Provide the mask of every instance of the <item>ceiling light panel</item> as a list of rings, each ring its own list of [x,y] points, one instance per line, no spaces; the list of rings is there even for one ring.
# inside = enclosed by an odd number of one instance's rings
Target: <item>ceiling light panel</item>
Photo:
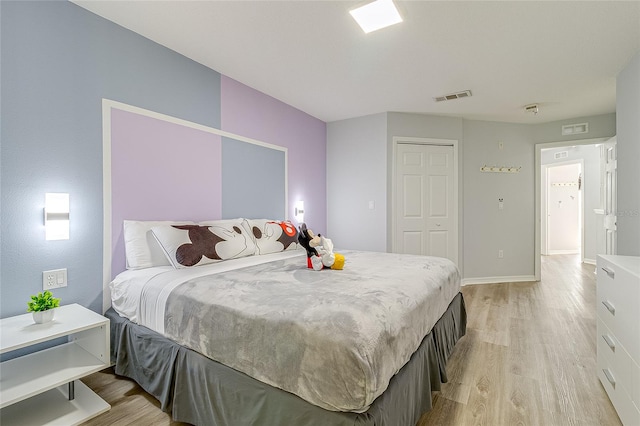
[[[350,11],[350,13],[365,33],[368,33],[402,22],[402,18],[392,0],[377,0],[370,3]]]

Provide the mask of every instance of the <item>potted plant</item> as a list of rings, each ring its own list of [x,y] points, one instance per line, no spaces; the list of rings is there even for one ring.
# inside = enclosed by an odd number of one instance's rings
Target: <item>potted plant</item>
[[[28,302],[28,308],[27,312],[32,312],[35,323],[44,323],[52,320],[54,315],[54,308],[59,307],[60,299],[58,298],[54,298],[51,292],[47,290],[31,296],[31,301]]]

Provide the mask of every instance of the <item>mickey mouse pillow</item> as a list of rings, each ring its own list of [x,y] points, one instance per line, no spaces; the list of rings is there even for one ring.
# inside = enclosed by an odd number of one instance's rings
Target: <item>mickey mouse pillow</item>
[[[253,255],[256,251],[256,245],[250,233],[245,218],[236,220],[214,221],[191,225],[166,225],[153,227],[152,232],[172,265],[176,268],[182,268],[203,265],[224,260]]]

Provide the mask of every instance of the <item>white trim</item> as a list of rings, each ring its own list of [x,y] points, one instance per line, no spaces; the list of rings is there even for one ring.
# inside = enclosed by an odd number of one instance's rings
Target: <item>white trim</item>
[[[541,275],[541,204],[540,200],[541,194],[541,150],[552,148],[579,145],[589,145],[603,142],[611,138],[596,138],[592,139],[587,139],[545,143],[540,143],[535,145],[535,161],[534,174],[535,195],[534,200],[535,204],[534,211],[535,215],[534,226],[534,266],[535,280],[539,282]]]
[[[153,111],[111,100],[103,98],[103,107],[116,108],[123,111],[130,112],[172,123],[214,134],[265,147],[286,152],[288,148],[272,144],[258,140],[242,136],[186,120],[163,114]]]
[[[111,235],[112,229],[111,224],[112,214],[111,216],[112,199],[111,195],[112,191],[111,182],[111,108],[107,102],[111,102],[103,98],[102,103],[103,149],[103,314],[111,306],[110,289],[109,284],[111,280],[112,246]]]
[[[549,250],[549,255],[555,255],[574,254],[579,254],[579,250],[571,249],[569,250]]]
[[[590,259],[585,258],[583,261],[583,263],[591,265],[596,265],[596,260]]]
[[[395,237],[397,232],[396,227],[395,189],[397,146],[401,144],[433,145],[444,146],[453,146],[454,179],[453,190],[454,203],[453,220],[454,220],[453,229],[455,236],[454,240],[455,246],[453,251],[455,257],[452,261],[459,267],[460,252],[461,246],[459,243],[460,234],[459,229],[459,187],[458,140],[399,136],[392,136],[392,162],[391,185],[391,246],[392,252],[396,252],[396,246]]]
[[[288,200],[289,196],[288,181],[288,148],[235,134],[175,117],[112,100],[102,98],[103,151],[103,273],[103,313],[111,306],[110,290],[109,285],[111,281],[112,244],[111,239],[112,199],[111,194],[112,188],[111,183],[111,112],[112,108],[133,113],[217,135],[263,147],[283,152],[285,161],[284,186],[285,220],[289,220],[290,214]]]
[[[520,276],[512,276],[492,277],[470,278],[466,278],[461,281],[462,286],[470,285],[483,284],[513,283],[514,282],[533,282],[537,281],[533,275],[524,275]]]

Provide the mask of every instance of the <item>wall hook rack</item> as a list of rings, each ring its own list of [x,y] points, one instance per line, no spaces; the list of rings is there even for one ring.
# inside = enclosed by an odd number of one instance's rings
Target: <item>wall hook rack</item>
[[[491,166],[483,165],[480,169],[481,172],[500,173],[517,173],[521,171],[522,167],[522,166],[517,167],[513,166]]]

